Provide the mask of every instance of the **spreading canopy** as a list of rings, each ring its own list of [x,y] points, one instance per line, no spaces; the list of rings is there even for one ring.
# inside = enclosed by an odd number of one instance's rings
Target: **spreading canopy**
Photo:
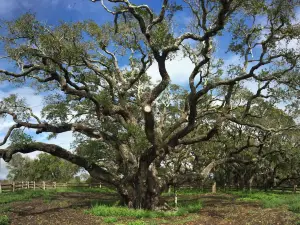
[[[44,107],[40,115],[36,115],[21,97],[14,95],[2,100],[0,106],[0,115],[11,117],[15,123],[9,129],[2,143],[3,146],[14,132],[22,128],[34,129],[37,134],[48,133],[52,136],[72,130],[76,138],[75,151],[71,152],[57,145],[38,142],[26,139],[21,143],[17,142],[0,151],[0,156],[8,162],[16,152],[28,153],[39,150],[67,160],[86,169],[92,176],[116,186],[125,199],[139,185],[135,207],[153,207],[144,205],[148,197],[142,194],[147,190],[151,196],[157,196],[166,185],[174,181],[174,175],[158,168],[168,165],[174,166],[172,159],[180,157],[189,148],[211,140],[230,127],[241,126],[246,129],[276,133],[284,130],[297,128],[297,124],[293,123],[280,126],[275,122],[267,123],[263,121],[272,108],[285,101],[291,106],[289,114],[296,119],[298,110],[296,105],[299,86],[299,58],[300,54],[298,46],[300,32],[295,13],[299,3],[295,0],[252,1],[232,0],[183,0],[180,4],[164,0],[160,12],[154,12],[148,5],[136,5],[127,0],[108,0],[114,8],[109,8],[104,2],[95,0],[94,4],[101,3],[105,10],[115,18],[113,22],[100,25],[93,21],[79,22],[71,24],[63,23],[55,27],[48,26],[36,20],[33,15],[27,14],[14,21],[6,23],[7,32],[2,38],[8,58],[17,66],[17,71],[0,70],[1,81],[8,81],[14,84],[32,85],[44,99]],[[168,72],[167,62],[179,56],[188,59],[193,66],[190,73],[182,74],[186,79],[187,87],[181,88],[172,84],[171,76]],[[184,10],[190,14],[189,23],[184,27],[178,25],[178,15]],[[160,79],[156,84],[146,72],[154,66],[158,68]],[[224,60],[229,53],[239,59],[225,66]],[[248,85],[255,86],[251,91],[247,90]],[[259,107],[264,104],[271,107]]]

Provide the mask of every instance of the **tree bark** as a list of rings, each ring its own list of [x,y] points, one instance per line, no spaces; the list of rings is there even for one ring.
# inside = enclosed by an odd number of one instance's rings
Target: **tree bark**
[[[118,187],[118,191],[122,199],[123,203],[130,208],[141,209],[154,210],[158,207],[159,203],[159,197],[162,191],[162,187],[160,183],[157,178],[155,168],[151,166],[149,168],[141,163],[138,173],[132,181]]]

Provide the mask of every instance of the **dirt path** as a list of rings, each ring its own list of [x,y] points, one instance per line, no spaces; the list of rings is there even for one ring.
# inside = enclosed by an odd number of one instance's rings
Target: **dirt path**
[[[257,225],[261,224],[266,225],[296,225],[298,220],[300,222],[299,216],[289,211],[285,208],[266,209],[261,207],[260,204],[253,202],[245,202],[239,201],[234,197],[230,195],[203,195],[200,197],[204,203],[204,207],[200,210],[199,217],[197,221],[190,222],[185,224],[194,225],[211,225],[215,224],[222,225]]]
[[[59,193],[51,199],[34,199],[30,201],[22,202],[18,202],[10,204],[10,212],[8,215],[12,222],[12,225],[54,225],[58,224],[61,225],[76,225],[101,224],[101,218],[84,213],[84,210],[89,208],[101,199],[101,202],[107,202],[115,200],[115,196],[109,194],[87,193]]]
[[[210,225],[256,225],[260,224],[267,225],[296,225],[300,220],[298,216],[288,211],[284,208],[268,209],[261,208],[259,204],[239,201],[234,197],[230,195],[202,195],[198,196],[190,196],[186,201],[191,201],[196,198],[203,201],[204,207],[199,213],[186,215],[188,216],[156,219],[144,219],[143,221],[153,224],[165,224]],[[7,213],[11,220],[13,225],[53,225],[59,224],[62,225],[82,225],[105,224],[102,218],[83,213],[84,211],[101,199],[101,202],[115,201],[115,196],[111,194],[87,193],[59,193],[52,199],[45,200],[41,199],[34,199],[31,201],[10,203],[10,213]],[[134,222],[134,219],[119,220],[116,224],[127,224],[129,220]]]

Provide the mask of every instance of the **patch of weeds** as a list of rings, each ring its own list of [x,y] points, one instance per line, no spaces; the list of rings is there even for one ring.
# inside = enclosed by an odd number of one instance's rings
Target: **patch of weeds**
[[[1,216],[0,217],[0,225],[9,225],[10,223],[10,222],[9,218],[5,215]]]
[[[191,213],[195,213],[199,212],[199,210],[203,208],[203,204],[202,203],[199,199],[195,199],[195,200],[180,201],[178,205],[178,211],[176,212],[176,216],[182,216]]]
[[[188,213],[195,213],[199,212],[199,211],[203,206],[201,201],[199,200],[192,202],[188,204],[183,205],[179,208],[184,210]]]
[[[107,217],[109,218],[104,218],[104,222],[107,223],[114,223],[118,221],[118,219],[114,217]]]
[[[92,200],[91,202],[91,206],[103,205],[112,206],[118,206],[120,202],[115,199],[98,199],[100,200],[96,199],[98,200]]]
[[[0,214],[3,213],[10,211],[11,207],[7,205],[0,205]]]
[[[127,225],[145,225],[147,224],[143,221],[137,220],[138,221],[133,221],[128,223]]]
[[[300,195],[298,194],[290,194],[266,192],[257,192],[253,193],[239,192],[234,192],[233,194],[237,195],[241,198],[237,200],[244,201],[257,201],[261,203],[264,208],[274,208],[284,206],[288,206],[288,209],[296,213],[300,213]]]
[[[30,190],[22,190],[22,191],[7,193],[2,193],[1,196],[0,200],[0,204],[3,204],[18,201],[24,201],[29,200],[35,198],[42,197],[45,199],[50,199],[53,193],[54,192],[49,191],[37,190],[34,191]]]
[[[195,213],[199,211],[202,207],[202,202],[198,200],[186,203],[182,203],[177,211],[153,211],[138,209],[131,209],[126,207],[103,205],[96,205],[90,209],[84,212],[89,213],[97,216],[110,217],[110,216],[117,217],[131,217],[140,219],[141,218],[154,218],[167,217],[180,216],[185,215],[189,213]]]
[[[300,202],[295,202],[297,201],[294,202],[290,204],[289,203],[288,209],[291,211],[296,213],[300,213]],[[299,223],[300,225],[300,220]]]
[[[144,210],[139,210],[130,209],[125,207],[121,207],[104,205],[97,205],[92,208],[93,209],[87,210],[87,212],[97,216],[101,216],[106,217],[111,216],[122,217],[126,217],[145,218],[151,218],[155,217],[155,212]]]

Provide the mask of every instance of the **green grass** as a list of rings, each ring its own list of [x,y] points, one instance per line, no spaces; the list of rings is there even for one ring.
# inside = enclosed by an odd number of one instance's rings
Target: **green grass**
[[[114,217],[107,217],[109,218],[104,218],[104,222],[107,223],[114,223],[118,221],[118,219]]]
[[[30,199],[42,197],[45,201],[50,201],[52,196],[56,193],[67,192],[79,192],[100,193],[115,193],[115,191],[111,189],[105,187],[101,188],[74,188],[70,187],[68,188],[62,188],[43,190],[21,190],[14,192],[1,193],[0,196],[0,204],[11,203],[11,202],[22,201],[30,200]],[[1,208],[0,211],[1,213]]]
[[[58,188],[57,187],[56,192],[76,192],[93,193],[116,193],[116,191],[112,189],[106,187],[98,188],[81,187],[78,188],[74,187],[68,187],[64,188]]]
[[[0,225],[9,225],[10,223],[9,219],[6,215],[2,215],[1,217],[0,215]]]
[[[199,211],[202,207],[202,203],[198,200],[198,201],[180,205],[178,210],[176,211],[151,211],[139,209],[136,210],[125,207],[108,205],[96,205],[89,210],[86,210],[86,214],[87,213],[98,216],[107,217],[120,217],[143,218],[158,218],[163,217],[180,216],[185,215],[189,213],[195,213]]]
[[[199,211],[203,206],[202,202],[199,200],[195,200],[197,201],[192,201],[188,203],[181,203],[179,204],[179,208],[177,212],[177,214],[185,215],[186,214],[191,213],[195,213],[199,212]]]
[[[34,190],[36,191],[28,190],[22,190],[22,191],[6,193],[1,193],[0,196],[0,204],[4,204],[17,201],[24,201],[35,198],[42,197],[45,199],[49,199],[51,196],[53,192],[40,190]]]
[[[241,198],[238,200],[245,201],[256,201],[261,203],[264,208],[273,208],[285,206],[291,211],[295,212],[296,213],[300,213],[300,194],[290,194],[282,193],[262,192],[256,192],[252,193],[242,192],[233,192],[231,193],[237,195]]]
[[[133,221],[128,223],[127,225],[145,225],[147,224],[143,221],[137,220],[138,221]]]

